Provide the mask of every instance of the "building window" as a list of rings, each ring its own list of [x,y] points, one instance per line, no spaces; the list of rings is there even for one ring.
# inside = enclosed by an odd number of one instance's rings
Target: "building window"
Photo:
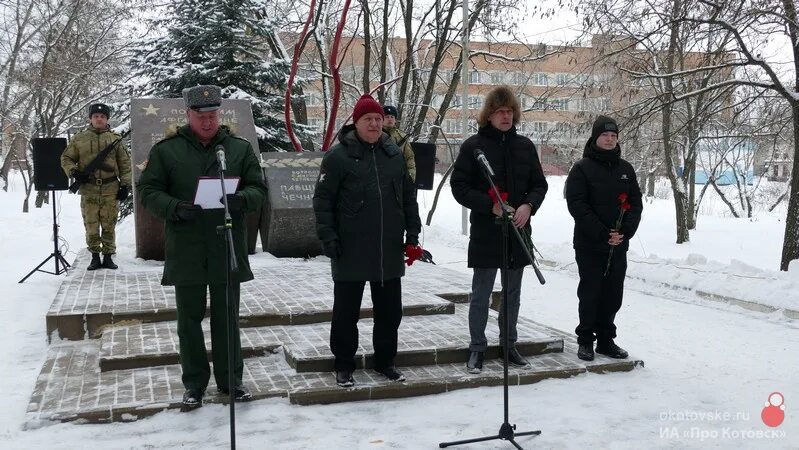
[[[315,132],[320,132],[322,129],[322,119],[318,118],[308,118],[308,124],[312,129]]]
[[[556,76],[556,85],[559,86],[564,86],[570,83],[570,74],[566,73],[557,73]]]
[[[535,98],[532,105],[531,109],[534,110],[539,110],[541,111],[546,110],[548,99],[546,98]]]
[[[536,133],[537,134],[543,134],[547,132],[549,127],[549,126],[548,122],[536,121],[537,122],[532,122],[532,132]]]
[[[322,99],[320,94],[318,93],[311,93],[306,96],[306,106],[313,107],[322,105]]]
[[[469,83],[472,84],[481,84],[481,73],[477,71],[471,71],[469,75]]]
[[[483,97],[479,95],[470,95],[469,98],[469,109],[479,109],[482,107],[483,103]]]
[[[548,75],[545,73],[532,73],[531,76],[530,81],[531,85],[536,86],[547,86],[548,84]]]
[[[567,111],[569,107],[569,99],[567,98],[562,98],[558,99],[553,99],[550,104],[550,106],[553,110],[560,111]]]
[[[505,73],[503,72],[490,72],[490,81],[492,85],[499,85],[504,84],[505,80]]]
[[[447,134],[461,134],[462,130],[462,123],[460,119],[445,119],[441,127],[443,131]]]

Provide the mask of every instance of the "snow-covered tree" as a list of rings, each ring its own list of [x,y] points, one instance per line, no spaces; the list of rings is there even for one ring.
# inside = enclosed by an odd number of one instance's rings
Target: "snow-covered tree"
[[[221,87],[225,98],[245,99],[251,102],[261,152],[290,149],[283,118],[283,95],[289,71],[289,61],[275,57],[271,52],[268,43],[277,32],[277,18],[264,15],[263,6],[253,0],[177,0],[165,11],[166,15],[153,19],[150,27],[158,35],[147,38],[134,53],[133,66],[138,68],[138,75],[147,80],[141,93],[165,97],[180,97],[184,88],[204,84],[213,84]]]

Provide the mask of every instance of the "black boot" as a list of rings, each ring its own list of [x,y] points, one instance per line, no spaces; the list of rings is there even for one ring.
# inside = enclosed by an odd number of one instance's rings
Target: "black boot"
[[[204,389],[187,389],[184,393],[182,401],[182,406],[181,411],[186,412],[198,408],[202,406],[202,401],[204,394]]]
[[[529,365],[529,364],[522,356],[514,346],[509,348],[509,352],[508,361],[511,365],[519,367],[525,367]],[[504,348],[500,347],[501,354],[500,355],[501,358],[504,358]]]
[[[610,340],[606,341],[600,341],[597,343],[596,352],[615,359],[626,359],[628,356],[628,352],[615,344],[611,338]]]
[[[104,254],[103,256],[102,267],[105,268],[114,270],[119,268],[118,267],[114,262],[113,262],[111,254]]]
[[[484,357],[484,353],[477,351],[472,351],[469,359],[467,363],[467,371],[472,374],[477,374],[481,373],[483,367]]]
[[[588,344],[579,344],[577,355],[579,359],[587,361],[593,361],[595,356],[593,346],[593,342]]]
[[[90,264],[88,265],[87,270],[91,271],[99,269],[101,266],[101,262],[99,253],[92,253],[92,258]]]
[[[352,387],[354,384],[353,372],[348,370],[336,371],[336,381],[338,386],[343,387]]]
[[[380,369],[375,369],[375,371],[385,376],[390,381],[402,382],[406,380],[405,376],[394,366],[390,366]]]
[[[237,402],[248,401],[252,399],[252,395],[250,390],[241,384],[234,386],[234,397]],[[226,385],[225,387],[217,387],[218,392],[225,395],[229,395],[229,391]]]

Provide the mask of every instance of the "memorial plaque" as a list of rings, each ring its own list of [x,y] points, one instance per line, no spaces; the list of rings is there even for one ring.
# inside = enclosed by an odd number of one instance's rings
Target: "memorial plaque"
[[[316,225],[312,202],[323,154],[322,152],[283,153],[270,152],[262,154],[265,177],[269,193],[266,207],[263,211],[262,221],[266,225],[261,227],[261,239],[263,250],[279,257],[302,257],[315,256],[322,253],[321,243],[316,236]]]
[[[131,102],[131,155],[133,163],[133,174],[134,186],[138,182],[152,146],[165,137],[171,128],[176,128],[186,124],[186,108],[182,98],[167,99],[147,98],[134,98]],[[145,259],[164,260],[164,222],[150,214],[140,203],[138,198],[134,193],[134,208],[136,243],[136,256]],[[248,140],[260,160],[258,143],[250,103],[244,100],[223,99],[220,111],[220,123],[229,127],[235,134]],[[247,215],[249,253],[254,253],[258,235],[262,210]]]

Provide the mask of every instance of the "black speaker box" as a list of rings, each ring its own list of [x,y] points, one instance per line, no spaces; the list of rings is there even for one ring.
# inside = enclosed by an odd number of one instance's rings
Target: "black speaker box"
[[[67,145],[67,140],[64,138],[35,138],[31,140],[33,161],[33,180],[36,191],[61,190],[67,190],[69,186],[68,179],[61,166],[60,159]]]
[[[436,157],[436,148],[435,144],[416,142],[412,142],[411,146],[414,152],[416,165],[416,188],[423,190],[432,190],[434,182],[435,163]]]

